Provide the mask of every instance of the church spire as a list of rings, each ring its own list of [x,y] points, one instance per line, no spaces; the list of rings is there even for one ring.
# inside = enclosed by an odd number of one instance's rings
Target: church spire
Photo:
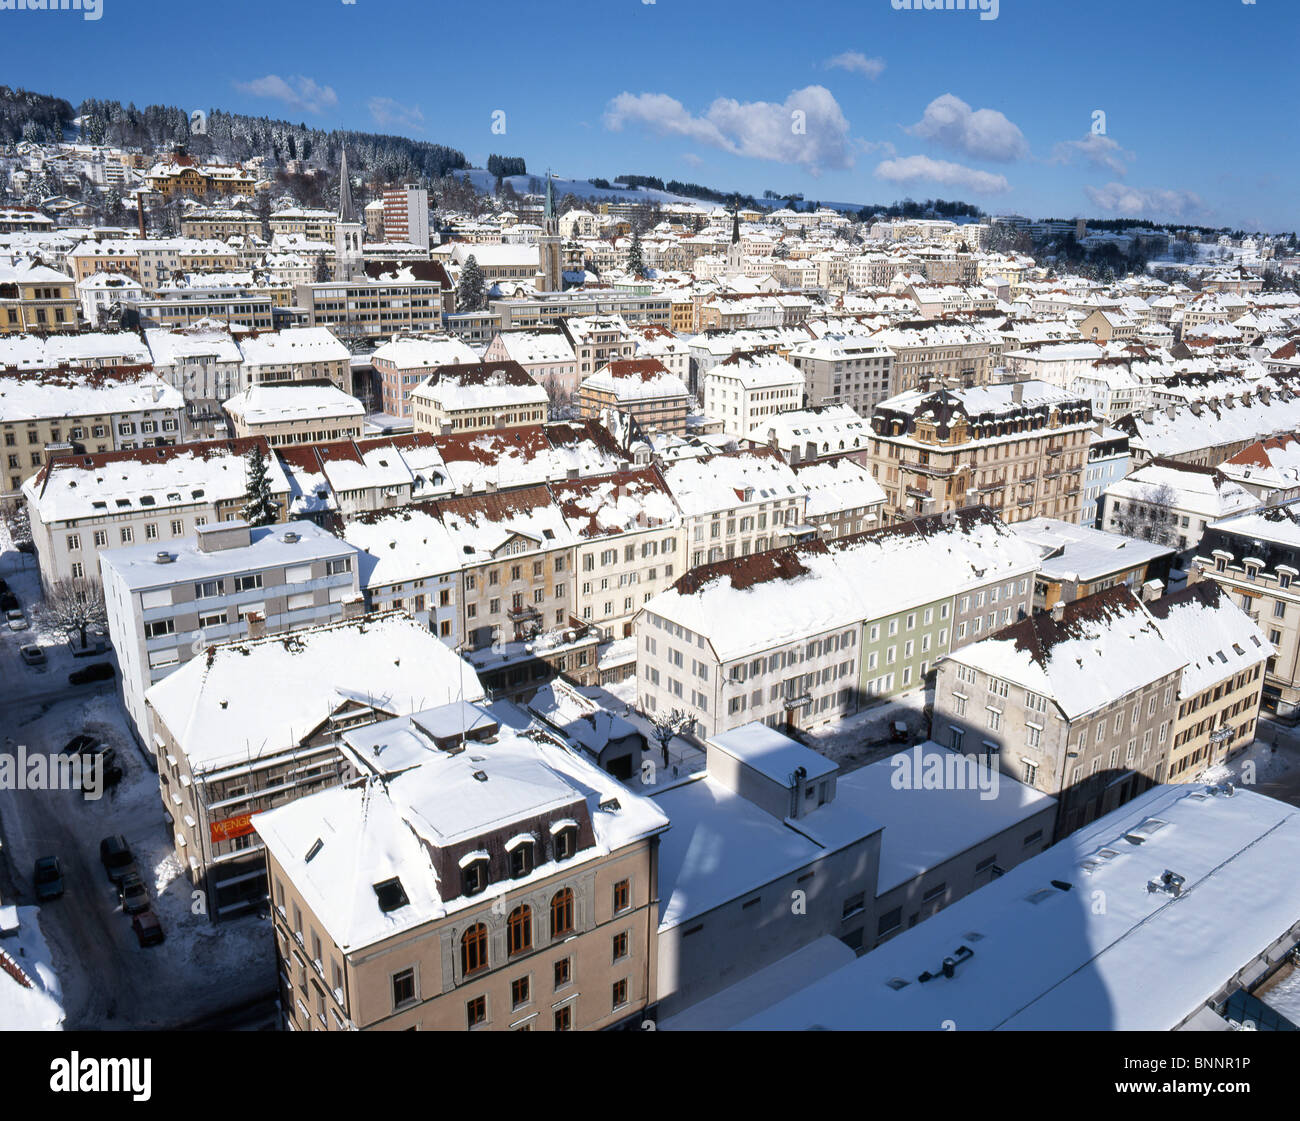
[[[740,240],[739,213],[739,205],[737,202],[736,207],[733,211],[733,217],[732,244],[738,244]]]
[[[339,222],[352,223],[357,222],[356,211],[353,203],[346,159],[346,150],[342,151],[339,175],[340,180],[339,189],[339,209],[338,218]]]

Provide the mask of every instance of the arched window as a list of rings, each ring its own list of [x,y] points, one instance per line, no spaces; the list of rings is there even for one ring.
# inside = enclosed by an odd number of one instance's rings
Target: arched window
[[[508,917],[507,930],[507,953],[512,956],[532,949],[532,940],[531,908],[526,905],[521,905],[512,911]]]
[[[571,889],[565,888],[555,894],[551,901],[551,934],[552,938],[560,937],[572,933],[574,926],[574,894]]]
[[[461,943],[462,972],[466,977],[487,967],[487,929],[484,924],[478,923],[468,928],[462,936]]]

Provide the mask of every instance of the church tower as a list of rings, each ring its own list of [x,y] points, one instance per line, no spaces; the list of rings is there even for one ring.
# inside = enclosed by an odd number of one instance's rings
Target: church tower
[[[350,280],[364,273],[364,259],[362,245],[364,226],[358,217],[352,198],[350,179],[347,167],[345,150],[340,161],[339,209],[335,231],[335,266],[334,275],[336,280]]]
[[[731,241],[727,251],[727,273],[732,274],[743,274],[743,257],[740,239],[738,203],[736,208],[733,212],[733,227]]]
[[[562,244],[558,229],[558,217],[555,213],[552,178],[548,171],[547,180],[543,232],[538,240],[539,256],[539,270],[537,284],[540,291],[551,292],[558,292],[563,289],[562,260]]]

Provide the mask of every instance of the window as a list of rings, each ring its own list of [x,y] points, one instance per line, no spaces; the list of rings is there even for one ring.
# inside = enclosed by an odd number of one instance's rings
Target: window
[[[571,1005],[566,1005],[554,1012],[554,1025],[556,1031],[570,1031],[572,1027]]]
[[[572,933],[574,928],[574,895],[571,889],[565,888],[555,894],[551,901],[551,938],[557,938]]]
[[[557,861],[571,858],[576,850],[577,830],[570,825],[556,831],[553,839],[554,856]]]
[[[522,904],[510,913],[507,924],[507,953],[512,956],[529,951],[532,947],[532,936],[531,907]]]
[[[1284,618],[1286,613],[1286,603],[1279,601],[1274,604],[1273,617],[1276,618]]]
[[[467,1024],[470,1029],[486,1022],[486,1003],[485,996],[480,995],[467,1002]]]
[[[236,592],[242,592],[262,588],[263,584],[263,578],[261,573],[238,576],[234,578],[234,588]]]
[[[164,619],[146,623],[145,628],[146,638],[154,638],[175,633],[175,624],[173,619]]]
[[[614,913],[622,912],[630,907],[630,881],[625,879],[615,883],[613,891],[613,907]]]
[[[393,975],[391,979],[394,1011],[416,1000],[416,991],[415,972],[413,968],[409,968]]]
[[[522,841],[510,851],[511,878],[521,878],[528,875],[534,868],[533,853],[533,841]]]
[[[1027,785],[1031,787],[1035,785],[1038,765],[1030,760],[1023,760],[1023,782]]]
[[[626,1004],[628,1000],[627,994],[628,988],[626,979],[621,979],[613,983],[612,988],[612,1008],[616,1009]]]
[[[512,1008],[517,1009],[528,1003],[530,996],[530,984],[528,975],[512,981],[511,990]]]
[[[209,580],[211,581],[196,582],[194,586],[196,599],[211,598],[221,595],[224,592],[223,581],[219,580]]]
[[[881,916],[879,920],[877,937],[881,937],[898,929],[902,926],[902,911],[900,906]]]
[[[629,937],[627,932],[621,932],[613,936],[612,943],[612,961],[618,961],[627,957],[629,952]]]
[[[488,961],[488,952],[487,929],[483,923],[477,923],[467,929],[461,937],[461,957],[462,975],[469,976],[487,967]]]
[[[990,707],[987,710],[987,727],[991,730],[1000,730],[1001,720],[1001,711]]]
[[[67,547],[69,551],[75,551],[80,550],[81,546],[79,534],[71,534],[67,536]]]
[[[567,957],[559,960],[554,963],[554,987],[558,990],[571,982],[571,959]]]

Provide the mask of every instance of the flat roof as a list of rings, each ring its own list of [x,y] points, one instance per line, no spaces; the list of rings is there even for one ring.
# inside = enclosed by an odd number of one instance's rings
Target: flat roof
[[[835,773],[839,767],[823,755],[759,721],[753,721],[737,728],[710,737],[707,742],[772,780],[784,786],[790,786],[793,772],[800,767],[804,768],[806,778],[811,781]]]

